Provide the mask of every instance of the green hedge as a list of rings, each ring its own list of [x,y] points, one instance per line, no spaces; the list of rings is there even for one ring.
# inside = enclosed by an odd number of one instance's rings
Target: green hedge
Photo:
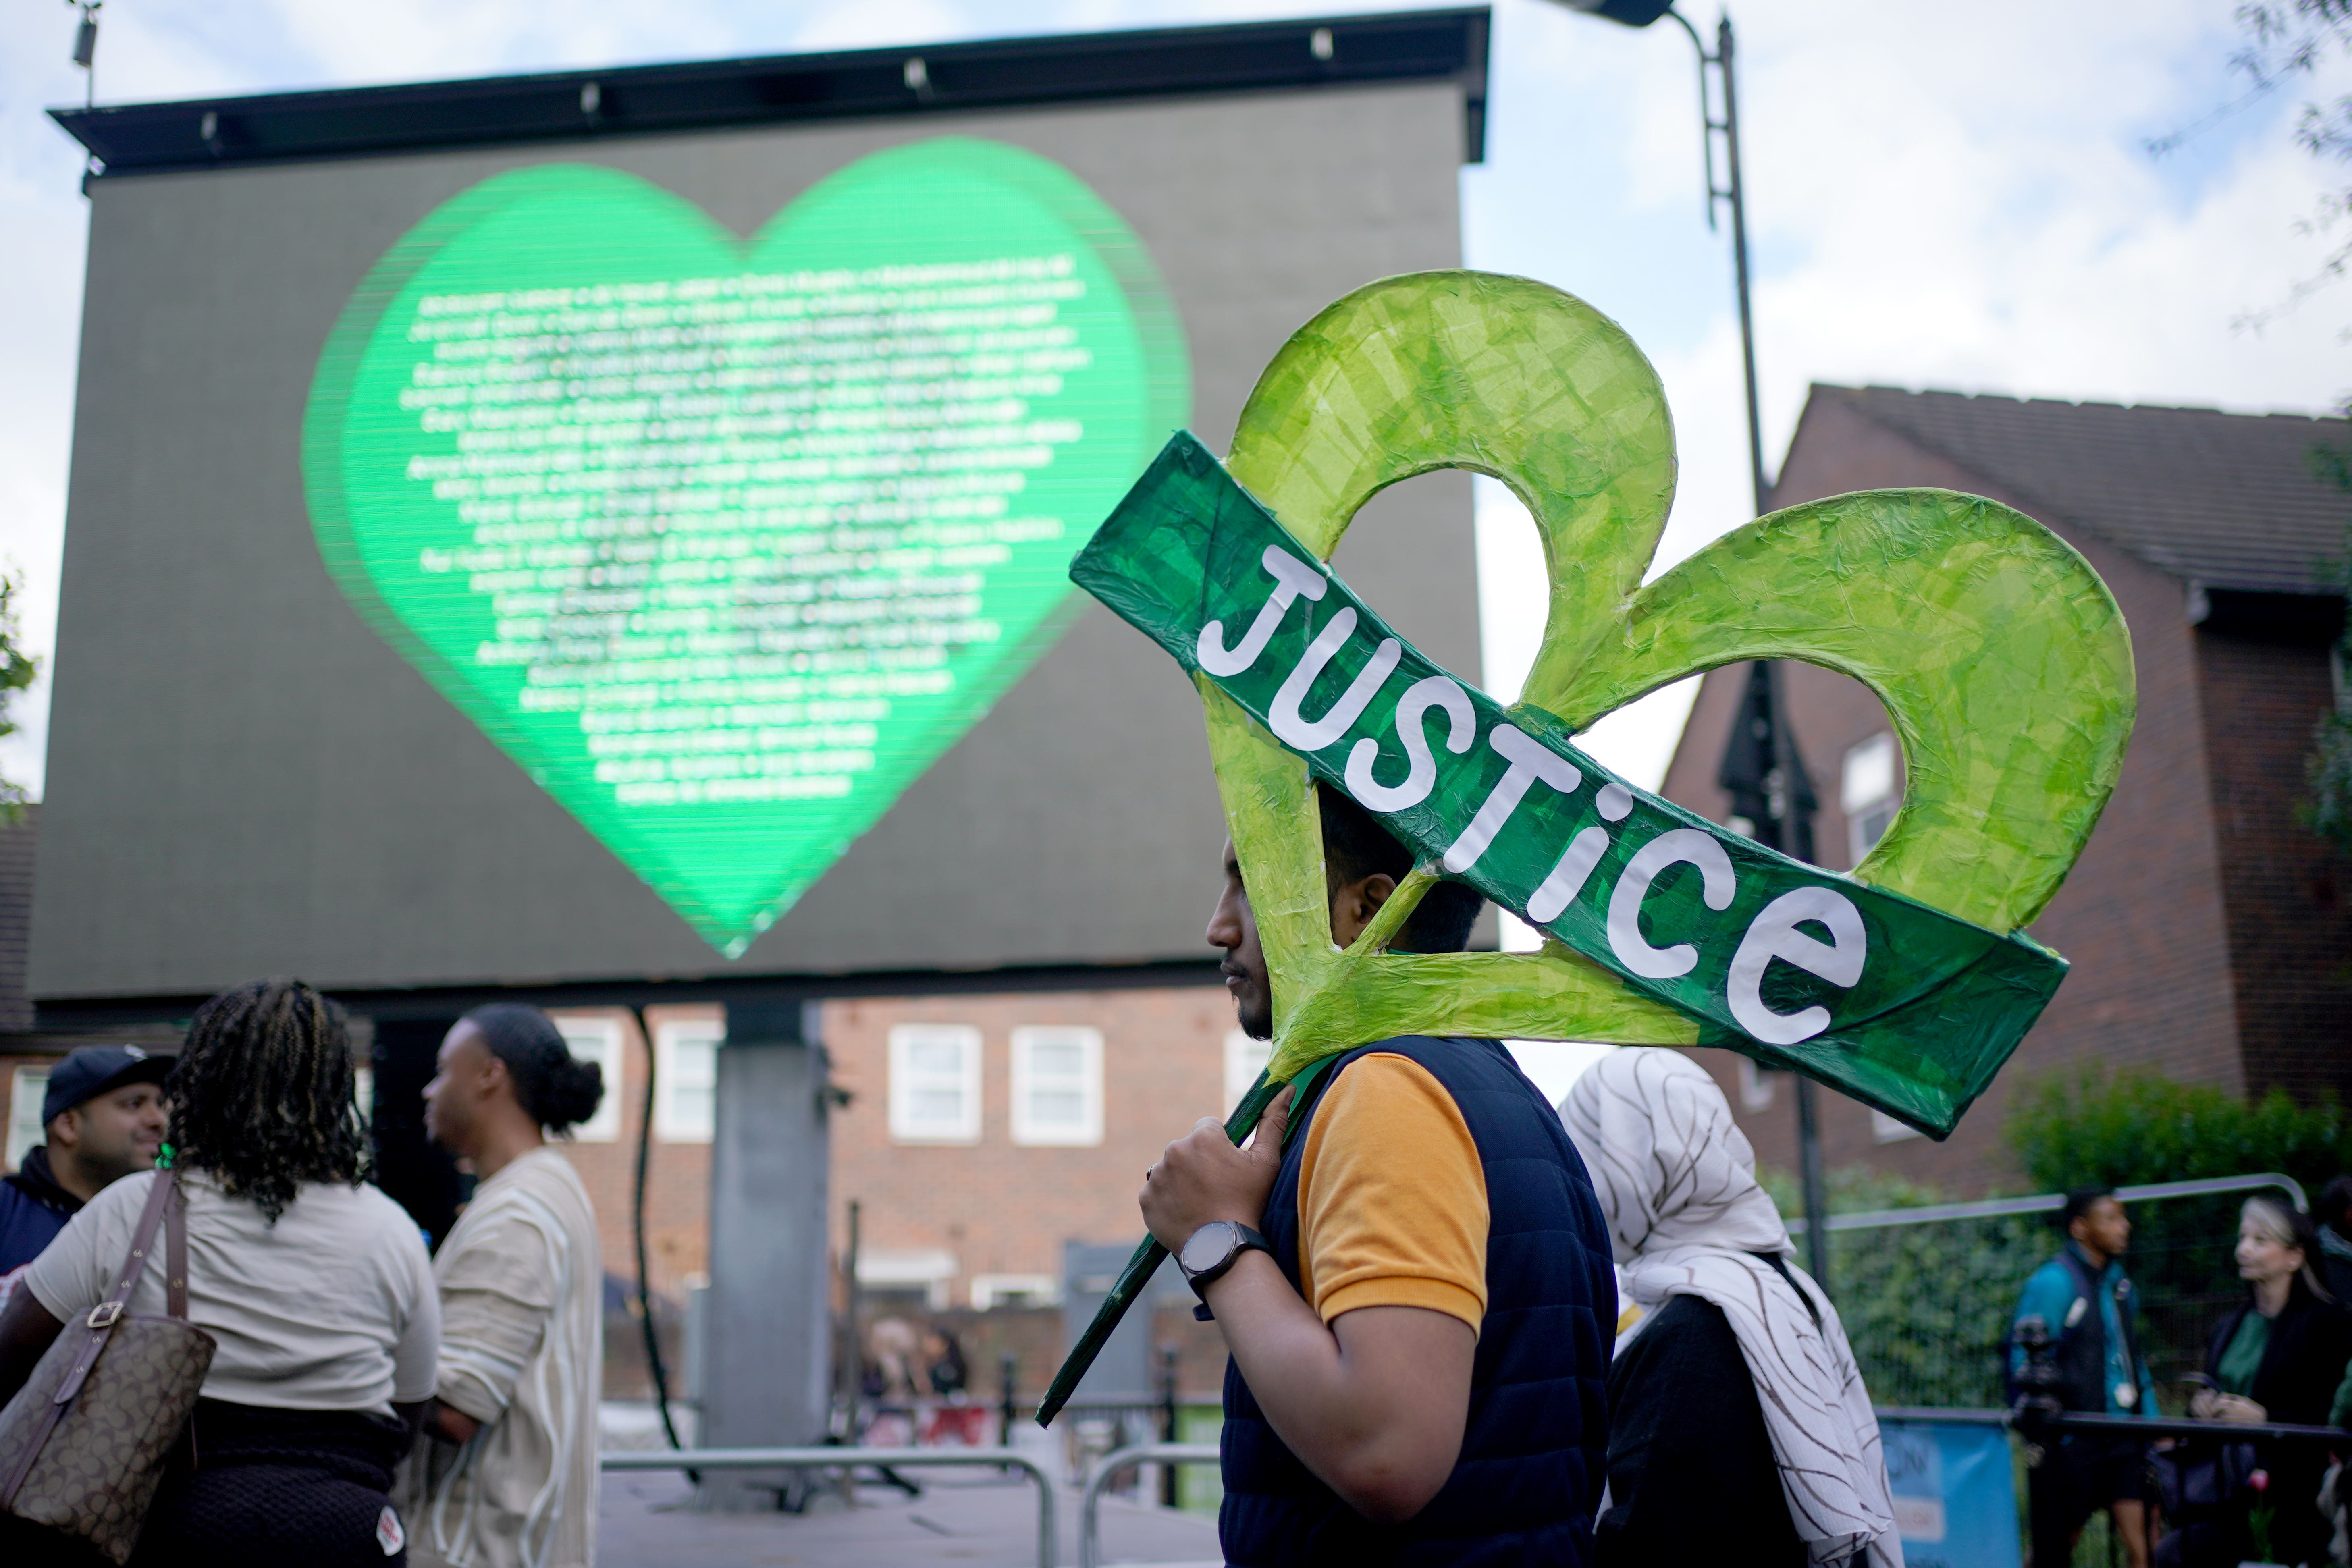
[[[1833,1233],[1830,1287],[1874,1402],[1885,1405],[1985,1406],[2001,1402],[2004,1340],[2025,1276],[2056,1251],[2063,1239],[2045,1216],[2027,1215]],[[2028,1191],[2055,1192],[2090,1184],[2126,1185],[2275,1171],[2293,1176],[2311,1193],[2352,1164],[2352,1120],[2332,1102],[2299,1107],[2276,1091],[2251,1105],[2215,1089],[2181,1085],[2149,1074],[2074,1074],[2029,1081],[2015,1099],[2007,1131],[2029,1178]],[[2201,1368],[2206,1334],[2242,1294],[2231,1259],[2242,1194],[2134,1205],[2134,1239],[2126,1262],[2143,1302],[2142,1344],[2168,1408],[2179,1408],[2175,1379]],[[1939,1191],[1877,1173],[1853,1169],[1831,1173],[1830,1208],[1835,1213],[1908,1207],[1947,1201]],[[1802,1212],[1794,1177],[1768,1170],[1764,1182],[1786,1215]]]

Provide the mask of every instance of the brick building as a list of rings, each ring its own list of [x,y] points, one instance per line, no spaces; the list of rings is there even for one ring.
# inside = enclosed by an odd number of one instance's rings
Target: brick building
[[[1828,1163],[1871,1165],[1968,1193],[2013,1174],[2000,1123],[2020,1082],[2079,1063],[2146,1069],[2238,1092],[2352,1097],[2352,868],[2297,819],[2315,723],[2347,693],[2333,647],[2344,622],[2340,569],[2352,499],[2315,478],[2313,450],[2347,439],[2345,421],[1814,385],[1773,492],[1777,507],[1866,489],[1932,485],[1991,497],[2037,518],[2082,552],[2112,589],[2133,635],[2139,719],[2115,794],[2078,866],[2032,931],[2073,962],[2069,976],[1995,1087],[1941,1146],[1834,1094],[1824,1097],[1823,1145]],[[1849,868],[1890,821],[1902,785],[1900,755],[1883,706],[1860,684],[1809,664],[1782,665],[1786,714],[1821,803],[1814,839],[1822,864]],[[1669,797],[1720,821],[1730,808],[1716,777],[1747,665],[1706,676],[1664,786]],[[1794,1095],[1728,1053],[1706,1052],[1765,1162],[1794,1168]]]

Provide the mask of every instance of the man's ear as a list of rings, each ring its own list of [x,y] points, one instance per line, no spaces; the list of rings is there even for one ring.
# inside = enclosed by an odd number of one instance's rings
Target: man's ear
[[[81,1129],[79,1108],[72,1108],[59,1113],[47,1123],[45,1129],[45,1138],[49,1144],[70,1150],[78,1146]]]
[[[1341,886],[1333,895],[1330,912],[1334,941],[1339,946],[1349,946],[1397,889],[1397,880],[1384,873],[1376,873]]]

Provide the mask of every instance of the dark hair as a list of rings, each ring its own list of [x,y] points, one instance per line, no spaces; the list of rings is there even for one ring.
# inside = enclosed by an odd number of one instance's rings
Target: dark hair
[[[295,1199],[299,1184],[338,1182],[357,1187],[372,1172],[369,1142],[354,1098],[355,1076],[347,1016],[341,1007],[299,980],[281,977],[250,983],[215,996],[198,1008],[164,1089],[171,1101],[169,1141],[174,1168],[208,1171],[227,1194],[254,1202],[272,1226]]]
[[[2352,1173],[2335,1177],[2321,1190],[2313,1210],[2313,1218],[2336,1231],[2338,1235],[2352,1237],[2352,1232],[2347,1226],[2347,1212],[2352,1212]]]
[[[1371,875],[1382,873],[1401,882],[1414,868],[1413,855],[1389,832],[1359,802],[1319,782],[1317,786],[1328,887],[1332,890]],[[1429,953],[1461,951],[1465,947],[1484,899],[1473,889],[1457,881],[1441,880],[1429,888],[1391,943],[1391,951]]]
[[[593,1115],[604,1093],[601,1067],[574,1059],[562,1033],[545,1013],[536,1007],[519,1004],[494,1004],[470,1010],[464,1018],[479,1031],[491,1053],[509,1069],[521,1108],[542,1127],[560,1135]]]
[[[2067,1191],[2059,1217],[2059,1226],[2062,1230],[2070,1230],[2074,1222],[2087,1215],[2092,1207],[2101,1201],[2115,1196],[2116,1190],[2113,1185],[2094,1184],[2077,1187]]]

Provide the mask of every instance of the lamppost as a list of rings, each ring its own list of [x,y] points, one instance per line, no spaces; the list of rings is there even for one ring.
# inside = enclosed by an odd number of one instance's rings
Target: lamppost
[[[1742,353],[1751,489],[1755,515],[1764,515],[1769,500],[1762,443],[1734,66],[1735,33],[1727,13],[1719,20],[1712,54],[1697,28],[1667,0],[1559,0],[1570,8],[1639,29],[1669,17],[1689,36],[1696,54],[1699,76],[1708,227],[1717,230],[1719,208],[1728,205]],[[1753,665],[1739,723],[1760,724],[1764,740],[1757,782],[1777,774],[1782,784],[1765,792],[1771,804],[1750,822],[1760,843],[1811,859],[1810,787],[1797,788],[1804,776],[1779,701],[1779,683],[1768,662]],[[1807,1219],[1808,1267],[1816,1280],[1827,1289],[1826,1199],[1821,1165],[1815,1085],[1802,1074],[1795,1074],[1801,1171]],[[1724,178],[1717,182],[1717,137],[1723,142]]]

